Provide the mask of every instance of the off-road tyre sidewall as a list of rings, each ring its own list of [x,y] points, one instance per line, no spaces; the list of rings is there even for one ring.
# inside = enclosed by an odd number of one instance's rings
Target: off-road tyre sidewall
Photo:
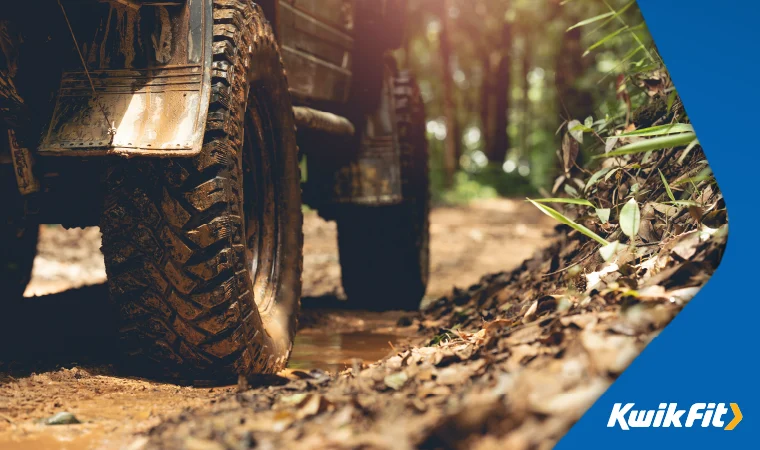
[[[367,206],[354,206],[343,208],[338,215],[338,236],[343,286],[352,307],[380,310],[417,310],[426,291],[429,275],[429,215],[430,209],[428,147],[426,138],[424,105],[417,82],[408,71],[400,71],[394,80],[395,111],[400,152],[403,202],[397,205],[375,207]]]
[[[103,246],[111,298],[121,314],[120,335],[130,370],[181,381],[232,381],[239,375],[274,373],[285,367],[291,350],[300,303],[303,243],[300,180],[294,120],[288,85],[275,37],[260,8],[248,0],[214,0],[212,91],[203,150],[196,159],[134,160],[113,165],[106,179],[108,192],[102,220]],[[268,173],[273,181],[280,227],[275,255],[266,255],[277,261],[273,305],[261,314],[254,298],[250,270],[246,261],[243,155],[248,102],[252,97],[268,107],[259,115],[268,115],[276,148]]]

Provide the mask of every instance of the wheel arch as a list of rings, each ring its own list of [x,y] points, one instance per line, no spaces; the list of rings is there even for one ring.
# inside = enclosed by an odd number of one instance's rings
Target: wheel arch
[[[161,157],[196,157],[201,151],[211,93],[211,73],[213,69],[213,0],[195,0],[174,6],[145,4],[136,9],[115,1],[86,8],[62,8],[66,13],[64,18],[72,27],[58,39],[76,40],[78,47],[65,63],[51,118],[44,128],[38,151],[41,155],[70,156],[101,156],[105,155]]]

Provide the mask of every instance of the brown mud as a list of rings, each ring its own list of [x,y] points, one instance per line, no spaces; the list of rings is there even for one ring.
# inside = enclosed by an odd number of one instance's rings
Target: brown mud
[[[0,449],[50,449],[139,448],[147,443],[147,437],[160,424],[193,410],[201,410],[222,402],[225,406],[238,387],[216,388],[175,386],[139,378],[114,360],[115,336],[111,335],[113,317],[108,307],[98,229],[74,230],[45,226],[42,231],[32,282],[26,292],[27,300],[13,310],[14,319],[1,330],[4,357],[0,357]],[[313,380],[347,369],[358,370],[430,337],[431,330],[421,326],[417,315],[402,312],[372,313],[348,308],[341,288],[335,226],[309,212],[305,221],[304,311],[290,367],[273,384],[287,382],[313,384]],[[450,292],[453,286],[464,288],[478,281],[482,275],[515,267],[547,243],[554,224],[529,205],[517,200],[491,200],[460,207],[436,208],[431,218],[432,256],[431,282],[427,297],[427,304]],[[63,411],[72,413],[81,424],[46,426],[39,422]]]

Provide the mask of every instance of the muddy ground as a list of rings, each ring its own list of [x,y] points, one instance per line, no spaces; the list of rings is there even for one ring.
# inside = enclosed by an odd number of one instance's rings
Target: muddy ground
[[[127,370],[113,368],[113,337],[110,332],[113,319],[106,303],[105,274],[97,229],[66,230],[46,225],[42,230],[32,281],[25,295],[28,299],[14,310],[14,322],[0,332],[5,356],[0,364],[0,449],[142,448],[166,430],[166,423],[182,422],[183,413],[228,407],[237,396],[238,387],[211,388],[174,386],[131,377]],[[275,379],[251,382],[271,384],[266,394],[298,406],[296,415],[314,415],[324,409],[336,410],[337,402],[305,393],[327,388],[329,375],[348,369],[358,371],[376,361],[403,351],[411,343],[428,342],[442,324],[422,323],[419,316],[396,312],[380,313],[335,310],[344,306],[334,226],[310,212],[305,219],[304,311],[290,369]],[[432,278],[426,299],[429,306],[456,287],[464,289],[478,282],[483,275],[513,269],[550,242],[554,224],[533,207],[518,200],[488,200],[461,207],[435,208],[431,221],[432,249]],[[249,420],[258,421],[273,431],[290,429],[295,416],[284,414],[279,421],[270,417],[281,408],[265,402],[262,407],[248,408]],[[191,448],[225,448],[212,439],[189,437],[190,441],[170,444]],[[62,412],[72,413],[80,424],[53,426],[39,422]],[[417,408],[434,410],[440,406],[437,400],[427,404],[422,396]],[[369,391],[355,401],[375,401]],[[302,392],[292,391],[291,383],[304,384]],[[327,441],[315,433],[306,442]],[[380,385],[397,383],[382,376]],[[286,393],[278,392],[276,385],[286,385]],[[351,411],[342,419],[351,421]]]

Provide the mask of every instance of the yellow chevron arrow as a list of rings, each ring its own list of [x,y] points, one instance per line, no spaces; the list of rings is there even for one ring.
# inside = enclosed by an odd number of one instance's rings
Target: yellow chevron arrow
[[[730,403],[730,406],[734,414],[734,419],[723,429],[730,431],[734,429],[742,420],[743,416],[739,407],[737,403]]]

